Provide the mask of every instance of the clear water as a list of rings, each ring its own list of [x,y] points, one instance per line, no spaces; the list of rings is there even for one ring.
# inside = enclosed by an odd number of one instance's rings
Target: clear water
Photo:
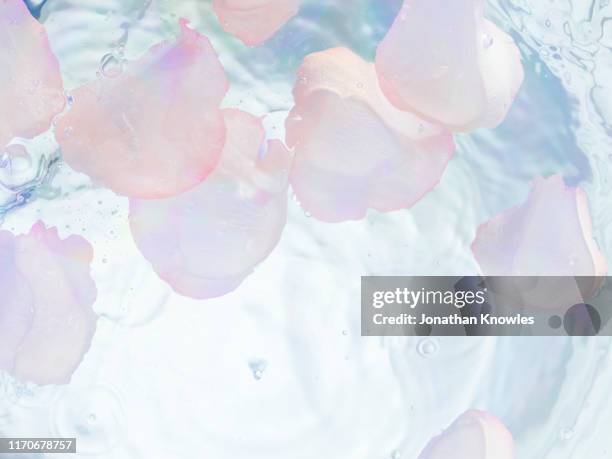
[[[612,411],[608,393],[612,383],[610,338],[360,338],[359,333],[359,276],[366,274],[476,274],[476,266],[468,248],[478,224],[525,199],[532,177],[559,172],[588,192],[596,239],[608,259],[612,259],[612,9],[607,0],[489,0],[486,15],[512,35],[521,48],[527,80],[503,126],[456,137],[459,148],[440,185],[412,209],[385,215],[372,213],[363,221],[330,225],[315,221],[291,201],[289,221],[278,248],[237,291],[216,300],[196,301],[177,296],[159,280],[134,247],[127,224],[127,202],[60,163],[58,147],[49,133],[11,146],[24,150],[23,161],[9,166],[0,158],[0,212],[3,228],[25,233],[37,218],[58,227],[61,235],[82,234],[95,248],[93,271],[99,294],[95,309],[101,316],[92,347],[68,386],[38,388],[0,373],[0,433],[27,436],[79,436],[80,455],[110,458],[414,458],[429,439],[470,406],[487,410],[501,418],[515,435],[518,458],[611,458]],[[183,15],[212,39],[233,85],[224,103],[266,117],[267,136],[284,138],[283,121],[292,104],[293,74],[306,53],[344,44],[369,59],[400,6],[399,0],[309,0],[291,22],[262,48],[249,49],[221,32],[206,0],[48,0],[38,12],[47,30],[68,90],[121,69],[121,59],[137,57],[154,43],[173,36]]]

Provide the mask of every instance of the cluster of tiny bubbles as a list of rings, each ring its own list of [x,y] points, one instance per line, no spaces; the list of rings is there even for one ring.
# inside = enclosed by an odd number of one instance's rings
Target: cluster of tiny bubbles
[[[421,356],[427,358],[432,357],[436,355],[439,349],[439,344],[437,340],[432,338],[424,338],[419,340],[417,344],[417,353]]]
[[[52,408],[52,426],[55,436],[67,438],[78,437],[78,449],[81,454],[96,455],[107,453],[124,441],[126,434],[125,415],[121,398],[115,389],[110,386],[99,384],[93,386],[78,388],[66,387],[56,400]]]
[[[248,362],[249,368],[255,380],[261,380],[265,371],[267,367],[267,361],[262,359],[253,359]]]
[[[29,408],[43,407],[49,404],[57,394],[58,386],[51,385],[45,386],[40,386],[24,381],[19,380],[7,373],[0,372],[0,398],[9,403],[20,407]]]

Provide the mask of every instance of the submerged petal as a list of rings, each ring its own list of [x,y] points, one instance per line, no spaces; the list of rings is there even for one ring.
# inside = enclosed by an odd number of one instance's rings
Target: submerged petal
[[[574,304],[582,303],[598,289],[601,281],[607,270],[606,262],[594,241],[586,195],[581,189],[566,187],[561,176],[554,176],[546,179],[540,178],[535,181],[526,202],[497,216],[480,226],[472,246],[472,251],[485,276],[533,276],[529,278],[521,277],[505,277],[493,280],[490,286],[499,295],[498,302],[516,308],[557,309],[562,313]],[[562,276],[582,276],[572,280]]]
[[[225,294],[235,289],[250,273],[255,266],[266,258],[278,242],[286,221],[289,153],[278,140],[265,141],[263,128],[260,119],[239,110],[223,110],[228,137],[219,166],[206,180],[195,188],[179,196],[160,200],[130,199],[130,225],[134,239],[141,252],[152,264],[156,272],[180,294],[196,298],[209,298]]]
[[[566,186],[561,176],[557,175],[549,178],[539,178],[534,181],[531,192],[524,203],[493,218],[479,227],[472,248],[475,257],[485,275],[506,276],[591,276],[604,275],[606,271],[606,263],[593,238],[591,222],[586,195],[583,190]]]
[[[51,50],[46,33],[42,25],[32,17],[22,0],[5,0],[0,3],[0,148],[7,144],[14,137],[33,137],[47,130],[51,126],[52,118],[63,110],[65,103],[62,81],[58,62]]]
[[[57,136],[65,160],[74,169],[87,174],[95,181],[122,195],[143,198],[158,198],[172,196],[192,188],[206,178],[218,162],[225,139],[225,129],[219,105],[228,89],[228,82],[223,69],[208,39],[188,27],[182,19],[180,36],[175,43],[162,43],[152,47],[146,55],[127,66],[121,75],[86,84],[73,92],[74,102],[70,111],[57,124]]]
[[[213,0],[213,8],[220,21],[222,27],[225,31],[234,35],[247,45],[257,45],[265,41],[275,33],[291,18],[298,12],[300,0]]]
[[[503,120],[523,80],[523,71],[519,51],[511,37],[485,18],[483,12],[483,0],[459,0],[451,2],[443,0],[406,0],[388,33],[378,47],[376,59],[376,66],[382,89],[391,102],[400,109],[415,111],[429,118],[459,131],[465,131],[480,127],[492,128]]]
[[[511,459],[515,458],[514,449],[514,442],[511,434],[499,419],[483,411],[471,410],[463,414],[447,429],[441,434],[433,438],[419,456],[419,459]]]
[[[67,383],[90,346],[96,325],[96,317],[92,308],[97,295],[96,287],[90,275],[90,265],[93,254],[92,248],[87,241],[78,236],[71,236],[63,240],[59,239],[56,229],[48,229],[38,222],[27,235],[17,236],[5,231],[0,231],[0,290],[3,294],[0,303],[0,368],[13,374],[19,379],[40,384]]]
[[[378,86],[374,66],[345,48],[336,48],[308,55],[300,68],[294,92],[295,106],[286,120],[287,144],[296,151],[290,179],[291,184],[303,208],[318,219],[331,222],[363,218],[369,208],[381,211],[392,211],[411,206],[436,185],[453,153],[454,145],[451,134],[439,126],[429,123],[410,113],[398,110],[387,101]]]

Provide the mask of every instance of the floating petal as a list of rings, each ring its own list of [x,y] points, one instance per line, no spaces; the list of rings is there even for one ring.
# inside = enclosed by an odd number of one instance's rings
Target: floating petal
[[[228,82],[224,71],[208,39],[188,27],[185,20],[181,20],[181,34],[175,43],[161,43],[151,48],[148,53],[137,61],[128,64],[122,74],[84,85],[73,92],[74,102],[70,111],[57,124],[57,137],[66,161],[73,168],[88,175],[96,182],[126,196],[142,198],[162,198],[178,194],[192,188],[205,179],[217,164],[225,141],[225,129],[219,105],[228,89]]]
[[[32,17],[22,0],[5,0],[0,2],[0,148],[10,142],[13,137],[31,138],[47,130],[51,125],[53,117],[63,110],[65,103],[62,81],[58,62],[51,50],[46,33],[42,25]]]
[[[6,231],[0,231],[0,290],[2,294],[0,301],[0,368],[13,374],[19,379],[40,384],[50,384],[67,383],[90,346],[96,325],[96,317],[92,308],[97,295],[96,287],[90,275],[90,265],[93,254],[92,248],[87,241],[78,236],[71,236],[63,240],[59,239],[56,229],[48,229],[38,222],[27,235],[16,236]]]
[[[511,434],[499,419],[483,411],[470,410],[459,417],[451,426],[438,436],[434,437],[420,455],[418,459],[514,459],[514,442]]]
[[[522,83],[524,75],[519,52],[511,37],[485,18],[483,12],[483,0],[459,0],[450,2],[443,0],[406,0],[392,26],[378,48],[376,58],[376,66],[382,89],[391,102],[400,109],[413,111],[461,132],[481,127],[491,128],[501,123]]]
[[[410,113],[398,110],[387,101],[379,88],[374,66],[345,48],[336,48],[308,55],[300,68],[294,92],[295,106],[286,120],[287,145],[295,150],[295,158],[290,178],[291,184],[303,208],[318,219],[331,222],[363,218],[369,208],[385,212],[405,208],[414,204],[438,183],[455,148],[451,134],[439,126],[429,123]]]
[[[506,276],[592,276],[605,275],[607,269],[605,260],[593,239],[591,218],[589,212],[587,198],[583,190],[566,186],[561,176],[556,175],[549,178],[539,178],[535,180],[526,202],[497,216],[480,226],[472,246],[474,255],[485,275]]]
[[[224,113],[228,136],[220,164],[211,176],[195,188],[179,196],[161,200],[130,199],[130,223],[134,239],[141,252],[152,264],[157,273],[180,294],[196,298],[207,298],[222,295],[235,289],[250,273],[255,266],[266,258],[278,242],[286,221],[288,174],[290,155],[284,146],[277,140],[265,142],[262,124],[258,118],[239,110],[227,109]]]
[[[296,15],[299,9],[300,0],[213,0],[213,8],[218,17],[222,27],[225,31],[234,35],[249,46],[257,45],[264,42],[274,34],[291,18]]]
[[[542,178],[535,180],[526,202],[497,216],[480,226],[472,246],[472,251],[484,274],[490,276],[534,276],[530,278],[507,277],[490,284],[498,294],[508,295],[509,305],[519,307],[558,309],[563,313],[568,307],[581,302],[598,288],[601,279],[594,276],[604,276],[607,271],[606,261],[593,238],[591,221],[586,194],[581,189],[566,187],[561,176],[556,175],[546,179]],[[567,278],[553,276],[586,276],[571,283]]]

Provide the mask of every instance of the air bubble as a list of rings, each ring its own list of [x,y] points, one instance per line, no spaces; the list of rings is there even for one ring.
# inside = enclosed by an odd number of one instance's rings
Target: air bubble
[[[493,37],[487,34],[484,34],[483,37],[483,47],[486,49],[490,48],[493,45],[494,41]]]
[[[421,339],[417,345],[417,350],[418,354],[424,357],[431,357],[435,355],[438,351],[438,342],[431,338]]]
[[[99,71],[101,75],[107,78],[115,78],[121,75],[123,71],[123,62],[115,57],[113,54],[109,53],[102,57]]]
[[[82,388],[66,388],[63,394],[57,401],[53,408],[53,427],[56,435],[63,437],[79,437],[79,452],[83,454],[105,454],[114,448],[125,439],[125,425],[124,412],[120,396],[111,387],[104,385],[96,385]]]
[[[267,366],[267,362],[265,360],[257,359],[258,360],[253,360],[248,363],[250,369],[255,380],[261,380],[263,376],[265,370]]]
[[[565,427],[567,428],[562,428],[560,432],[560,438],[563,440],[568,440],[572,438],[574,433],[573,430],[574,429],[569,428]]]

